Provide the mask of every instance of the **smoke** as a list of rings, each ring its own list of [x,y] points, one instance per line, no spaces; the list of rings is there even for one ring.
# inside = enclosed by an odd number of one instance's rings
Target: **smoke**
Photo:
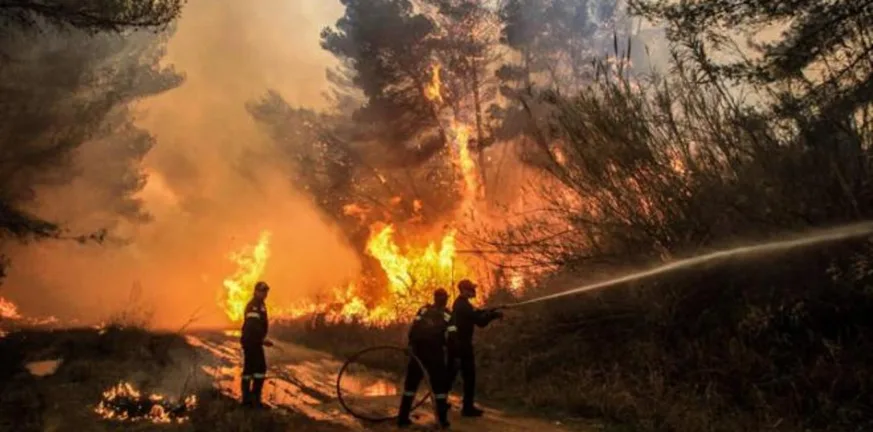
[[[14,264],[4,285],[4,295],[20,304],[23,314],[45,314],[98,322],[128,307],[153,311],[153,326],[178,327],[198,312],[197,325],[217,325],[226,323],[218,303],[223,279],[236,269],[226,255],[256,242],[262,229],[272,231],[271,254],[265,277],[274,288],[270,296],[280,304],[340,283],[357,272],[358,262],[342,237],[292,184],[288,173],[258,157],[257,167],[243,156],[251,152],[269,155],[272,149],[245,109],[245,104],[273,88],[294,104],[323,107],[322,92],[327,89],[325,70],[332,58],[318,48],[319,29],[342,14],[340,4],[322,0],[263,0],[257,3],[234,0],[191,0],[188,5],[169,44],[165,61],[184,74],[186,80],[180,87],[134,106],[138,126],[154,135],[154,146],[142,162],[148,181],[138,196],[152,220],[145,225],[129,219],[112,220],[114,232],[130,241],[122,245],[92,246],[57,242],[13,247],[9,252]],[[38,211],[42,216],[69,223],[71,229],[88,230],[107,225],[111,220],[102,209],[108,198],[87,179],[100,178],[107,168],[107,151],[89,142],[76,154],[80,178],[67,185],[40,188]],[[141,286],[141,294],[131,297],[133,286]]]

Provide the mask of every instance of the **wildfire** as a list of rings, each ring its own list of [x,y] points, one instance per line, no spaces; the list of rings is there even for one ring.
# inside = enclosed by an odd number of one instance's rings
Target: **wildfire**
[[[440,71],[441,69],[439,64],[433,64],[431,71],[431,82],[426,85],[424,89],[424,96],[430,101],[439,104],[443,104],[442,89],[442,85],[440,75]]]
[[[361,289],[362,285],[373,282],[364,280],[350,283],[345,286],[334,288],[326,299],[302,303],[288,307],[272,308],[272,315],[277,318],[298,318],[314,315],[321,315],[329,322],[355,322],[379,327],[406,320],[411,317],[420,306],[432,301],[432,291],[440,287],[449,289],[458,279],[473,276],[465,263],[456,259],[455,232],[450,230],[437,241],[432,241],[423,245],[406,245],[402,247],[395,241],[395,225],[376,224],[372,226],[365,252],[377,260],[387,282],[387,286],[365,292]]]
[[[455,163],[462,174],[464,181],[466,201],[472,200],[475,196],[479,189],[479,183],[476,169],[476,165],[471,155],[469,140],[470,131],[466,125],[457,123],[456,121],[452,121],[451,127],[454,137],[455,148],[453,149],[456,154],[456,158]]]
[[[7,300],[0,296],[0,318],[5,319],[20,319],[22,318],[17,309],[16,305],[10,301]]]
[[[433,289],[440,288],[451,289],[455,282],[463,278],[472,278],[473,274],[463,261],[456,259],[456,231],[450,228],[436,240],[408,242],[401,246],[395,238],[396,225],[377,223],[370,225],[370,234],[364,252],[375,259],[384,274],[385,287],[374,286],[376,280],[364,278],[330,290],[328,298],[271,308],[271,315],[276,318],[298,318],[317,314],[332,322],[357,322],[375,326],[381,326],[405,320],[411,317],[420,306],[431,301]],[[471,128],[461,119],[455,117],[452,110],[445,109],[440,64],[433,64],[430,73],[430,81],[423,89],[424,95],[434,106],[440,117],[440,125],[446,133],[453,164],[463,181],[460,187],[463,192],[460,214],[465,217],[472,211],[480,190],[480,181],[471,143]],[[262,275],[269,255],[268,239],[270,234],[265,231],[257,245],[230,257],[239,267],[234,276],[224,281],[226,296],[224,307],[229,318],[236,323],[242,319],[244,307],[251,295],[253,286]],[[372,209],[351,202],[343,207],[344,214],[364,222],[369,218]],[[418,216],[422,209],[421,201],[411,200],[413,210]],[[390,204],[396,206],[406,201],[398,195],[390,200]]]
[[[466,212],[480,189],[475,162],[471,156],[470,141],[470,128],[452,115],[447,119],[441,119],[442,127],[449,129],[452,143],[451,150],[453,162],[462,175],[465,194],[461,212]],[[426,98],[435,105],[436,110],[440,111],[444,102],[442,84],[440,74],[441,66],[436,63],[431,66],[431,82],[425,87],[424,92]]]
[[[523,290],[525,281],[524,277],[521,273],[515,272],[511,272],[509,279],[509,287],[512,292],[517,294]]]
[[[256,245],[247,247],[241,251],[230,255],[230,259],[237,264],[238,268],[234,275],[224,280],[225,296],[223,303],[225,313],[231,321],[237,323],[242,321],[246,304],[252,297],[254,286],[263,275],[270,253],[269,247],[270,231],[263,231]]]
[[[102,399],[94,410],[98,415],[106,419],[124,421],[149,421],[155,423],[182,423],[187,420],[187,415],[196,407],[197,399],[193,394],[178,402],[171,402],[161,395],[153,394],[146,396],[134,388],[130,383],[120,382],[118,384],[105,391]]]
[[[461,262],[455,262],[455,231],[450,231],[442,237],[439,247],[433,242],[422,248],[408,247],[404,253],[394,240],[395,229],[393,225],[386,225],[371,235],[366,252],[378,260],[388,279],[390,305],[383,305],[394,307],[399,313],[412,314],[418,307],[431,299],[433,289],[440,287],[449,288],[456,275],[467,273]]]

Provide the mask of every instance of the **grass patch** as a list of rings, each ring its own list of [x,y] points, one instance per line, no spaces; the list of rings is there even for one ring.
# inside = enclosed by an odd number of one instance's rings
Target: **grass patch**
[[[138,328],[111,327],[103,330],[89,329],[72,329],[48,331],[25,330],[12,333],[0,340],[0,430],[31,431],[223,431],[255,431],[304,429],[315,431],[337,431],[345,429],[329,424],[317,424],[303,417],[282,411],[256,412],[240,408],[237,402],[212,389],[210,379],[204,375],[194,379],[193,374],[199,374],[194,349],[178,334],[154,333]],[[157,425],[149,423],[124,423],[102,420],[93,413],[94,406],[100,401],[103,391],[120,381],[129,382],[142,392],[157,393],[172,397],[194,394],[198,395],[198,405],[187,422],[179,425]],[[64,359],[54,374],[42,377],[32,376],[25,367],[29,361]]]

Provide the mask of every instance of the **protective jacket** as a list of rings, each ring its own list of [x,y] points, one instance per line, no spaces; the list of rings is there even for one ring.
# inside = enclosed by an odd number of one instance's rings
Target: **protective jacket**
[[[403,394],[398,419],[398,424],[404,426],[410,423],[409,416],[417,389],[426,372],[429,379],[437,406],[439,424],[448,426],[447,414],[448,410],[447,398],[448,392],[448,370],[446,362],[446,355],[447,335],[452,333],[454,329],[450,326],[451,314],[443,307],[438,307],[429,304],[419,309],[410,328],[408,336],[411,350],[417,359],[410,358],[408,362]]]
[[[241,343],[244,345],[262,345],[267,335],[268,329],[268,321],[267,310],[264,302],[257,299],[253,299],[245,306],[244,321],[241,334]]]
[[[455,330],[450,323],[452,316],[450,312],[444,308],[429,304],[419,309],[409,331],[408,338],[411,346],[426,347],[436,350],[442,349],[446,344],[448,334]]]
[[[476,309],[469,301],[466,297],[460,296],[453,302],[450,326],[456,329],[453,339],[450,343],[458,347],[467,347],[472,346],[473,335],[475,326],[484,327],[498,317],[493,311]]]

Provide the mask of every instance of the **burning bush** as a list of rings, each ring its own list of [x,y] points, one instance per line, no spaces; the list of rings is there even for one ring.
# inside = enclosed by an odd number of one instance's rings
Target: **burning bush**
[[[196,406],[196,396],[192,395],[178,401],[172,401],[161,395],[154,394],[146,395],[137,390],[130,383],[120,382],[103,393],[103,398],[95,408],[95,412],[105,419],[134,422],[145,421],[156,423],[181,423],[185,421]]]

